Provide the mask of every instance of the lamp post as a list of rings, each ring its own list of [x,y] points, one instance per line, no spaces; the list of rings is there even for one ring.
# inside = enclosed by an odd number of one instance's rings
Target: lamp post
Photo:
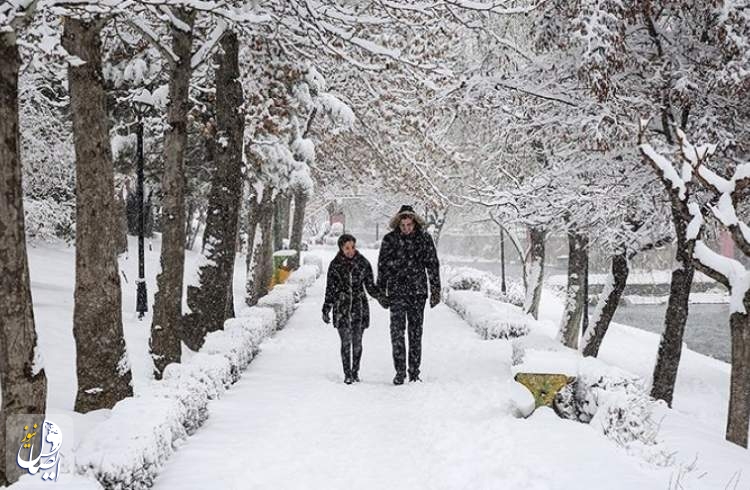
[[[136,282],[137,288],[136,305],[136,309],[139,319],[143,319],[144,313],[148,311],[147,290],[145,279],[145,266],[144,261],[145,257],[144,244],[145,215],[144,210],[144,166],[143,133],[143,118],[149,111],[153,105],[153,101],[150,93],[147,89],[143,89],[141,93],[132,98],[132,103],[133,109],[137,118],[136,133],[137,139],[137,176],[136,199],[138,207],[138,278]]]

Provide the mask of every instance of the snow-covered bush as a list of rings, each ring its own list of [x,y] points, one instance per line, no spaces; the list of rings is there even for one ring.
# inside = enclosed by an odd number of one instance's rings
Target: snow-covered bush
[[[176,399],[150,397],[131,397],[118,402],[112,410],[109,418],[87,434],[80,443],[76,452],[76,473],[93,476],[106,488],[144,489],[151,487],[162,466],[174,451],[176,442],[187,435],[179,420],[181,409],[180,404]]]
[[[460,290],[480,291],[485,295],[498,301],[511,304],[519,307],[523,305],[525,295],[523,286],[518,282],[506,279],[506,292],[502,292],[502,279],[492,274],[468,267],[461,267],[443,266],[441,269],[441,276],[447,288],[451,289]]]
[[[182,405],[179,414],[179,419],[188,434],[194,433],[208,417],[208,387],[198,379],[192,376],[182,363],[171,363],[164,369],[162,380],[154,382],[152,392],[154,396],[176,400]]]
[[[269,308],[276,312],[276,328],[281,329],[293,312],[296,301],[294,290],[290,288],[285,288],[281,286],[277,286],[258,301],[257,306],[263,308]]]
[[[323,261],[321,257],[317,255],[311,254],[304,254],[302,261],[303,266],[313,266],[317,267],[318,271],[318,276],[324,271],[323,265]]]
[[[536,320],[526,314],[518,307],[505,303],[501,303],[486,297],[480,292],[448,289],[445,294],[445,304],[453,309],[479,333],[484,339],[511,338],[522,336],[528,334],[531,326]]]
[[[104,488],[129,489],[143,489],[151,487],[161,468],[180,442],[204,423],[208,416],[208,401],[218,397],[239,378],[241,372],[257,353],[263,340],[283,325],[293,310],[295,295],[314,282],[318,269],[312,265],[299,272],[295,272],[289,277],[293,284],[277,286],[267,297],[268,308],[261,306],[241,309],[237,318],[226,320],[223,330],[209,334],[201,350],[186,362],[170,364],[165,368],[162,379],[153,382],[148,393],[142,396],[126,398],[114,406],[109,417],[91,430],[82,440],[75,456],[76,474],[95,477]]]
[[[555,410],[562,417],[590,424],[604,435],[629,451],[637,454],[655,465],[666,466],[671,464],[672,456],[657,438],[659,426],[654,419],[654,411],[660,404],[650,397],[642,380],[633,374],[608,365],[597,359],[588,357],[580,360],[577,379],[558,393],[554,403]]]
[[[671,464],[672,456],[662,442],[657,439],[658,425],[654,420],[654,411],[661,405],[649,396],[642,379],[624,370],[610,366],[598,359],[590,357],[583,358],[578,351],[569,348],[547,335],[532,334],[513,340],[512,369],[513,373],[558,373],[573,377],[573,381],[559,391],[554,399],[553,408],[560,417],[589,424],[605,436],[632,453],[655,465],[666,466]]]
[[[287,279],[286,284],[299,284],[303,286],[303,290],[305,293],[307,288],[313,285],[320,273],[320,268],[316,265],[304,265],[298,269]]]

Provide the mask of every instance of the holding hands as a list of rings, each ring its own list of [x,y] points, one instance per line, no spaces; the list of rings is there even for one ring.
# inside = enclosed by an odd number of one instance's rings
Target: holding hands
[[[325,304],[322,311],[322,318],[323,322],[327,324],[331,323],[330,313],[330,309],[328,306],[330,305]]]

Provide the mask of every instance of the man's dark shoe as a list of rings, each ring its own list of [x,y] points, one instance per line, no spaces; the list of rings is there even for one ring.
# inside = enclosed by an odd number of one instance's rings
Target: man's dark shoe
[[[344,380],[345,384],[352,384],[353,380],[353,377],[350,375],[346,375]]]
[[[418,382],[416,381],[422,382],[422,381],[418,374],[409,374],[409,382]]]
[[[405,379],[405,375],[402,373],[397,373],[393,379],[393,384],[396,385],[401,385],[403,384]]]
[[[352,377],[353,382],[360,382],[360,380],[358,376],[358,373],[354,373],[353,372]]]

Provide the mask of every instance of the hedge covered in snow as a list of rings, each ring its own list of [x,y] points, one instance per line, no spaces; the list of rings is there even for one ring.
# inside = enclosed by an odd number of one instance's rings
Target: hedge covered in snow
[[[305,266],[292,274],[287,285],[277,286],[255,306],[239,310],[238,317],[226,321],[223,330],[210,333],[200,351],[187,361],[171,364],[165,369],[162,380],[153,381],[148,393],[122,400],[112,408],[109,418],[99,424],[83,437],[75,454],[75,472],[80,475],[93,477],[106,489],[142,489],[149,488],[165,463],[182,441],[204,423],[208,416],[208,401],[220,397],[226,389],[239,379],[241,373],[258,352],[262,341],[284,325],[293,312],[296,300],[304,296],[306,288],[314,283],[321,270],[315,266]]]
[[[658,438],[658,423],[654,414],[664,406],[650,397],[642,378],[592,357],[584,357],[577,351],[566,347],[559,342],[545,335],[533,334],[513,341],[512,368],[513,373],[559,373],[574,377],[574,381],[558,392],[552,406],[560,417],[589,424],[622,447],[651,463],[660,466],[671,465],[672,455]]]
[[[506,292],[502,293],[502,279],[490,273],[467,267],[463,267],[441,266],[441,277],[445,286],[449,289],[467,291],[477,291],[488,297],[504,303],[508,303],[517,306],[522,307],[525,296],[523,285],[515,280],[510,279],[506,279]]]
[[[530,327],[536,320],[524,313],[521,308],[513,305],[496,301],[485,296],[481,292],[470,290],[456,290],[448,288],[445,294],[445,304],[453,309],[479,333],[484,339],[511,338],[522,336],[529,333]]]

